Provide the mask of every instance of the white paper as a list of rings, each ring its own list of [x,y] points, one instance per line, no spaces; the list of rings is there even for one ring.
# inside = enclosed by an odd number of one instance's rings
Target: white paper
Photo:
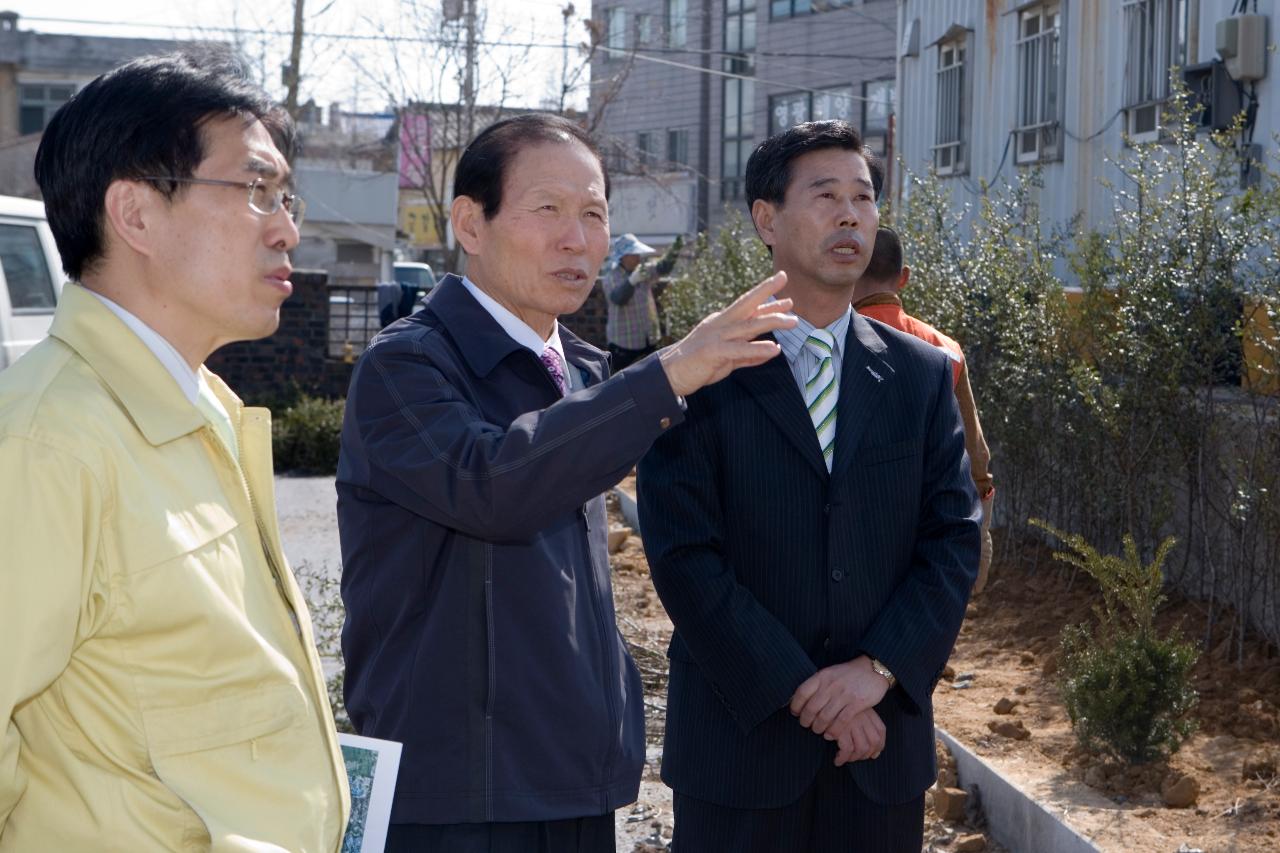
[[[351,815],[343,841],[342,853],[383,853],[385,846],[401,752],[401,743],[343,733],[339,733],[338,737],[346,767],[351,794]]]

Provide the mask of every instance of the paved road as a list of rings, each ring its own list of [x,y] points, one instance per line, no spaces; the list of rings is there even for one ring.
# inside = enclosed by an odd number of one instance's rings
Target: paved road
[[[326,567],[336,575],[340,572],[341,558],[336,517],[336,496],[333,477],[277,477],[275,481],[277,505],[283,543],[287,558],[294,567],[306,563],[314,567]]]

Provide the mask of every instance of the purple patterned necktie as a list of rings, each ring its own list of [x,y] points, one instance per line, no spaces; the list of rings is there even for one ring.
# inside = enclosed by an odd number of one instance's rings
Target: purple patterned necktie
[[[568,387],[560,356],[552,347],[546,347],[541,354],[541,361],[558,388],[562,397],[567,395]]]

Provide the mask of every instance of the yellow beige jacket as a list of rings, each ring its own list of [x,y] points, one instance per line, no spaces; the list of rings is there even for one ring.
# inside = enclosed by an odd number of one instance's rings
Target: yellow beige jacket
[[[346,780],[307,609],[282,552],[274,507],[269,412],[245,407],[212,373],[204,373],[236,423],[241,451],[240,466],[141,340],[90,294],[71,284],[65,289],[49,338],[0,375],[0,717],[6,721],[0,748],[0,851],[336,851],[350,808]]]

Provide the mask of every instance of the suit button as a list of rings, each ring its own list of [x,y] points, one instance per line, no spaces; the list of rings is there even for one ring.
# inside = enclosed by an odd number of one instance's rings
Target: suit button
[[[841,569],[836,569],[831,572],[831,577],[834,582],[839,582],[843,580],[844,574]]]
[[[669,428],[671,424],[671,421],[669,417],[662,417],[659,422],[659,425],[662,430],[665,430]]]
[[[823,650],[829,650],[831,646],[831,637],[826,637],[823,642]]]
[[[831,505],[832,504],[828,503],[823,505],[823,514],[829,514],[831,509]]]

